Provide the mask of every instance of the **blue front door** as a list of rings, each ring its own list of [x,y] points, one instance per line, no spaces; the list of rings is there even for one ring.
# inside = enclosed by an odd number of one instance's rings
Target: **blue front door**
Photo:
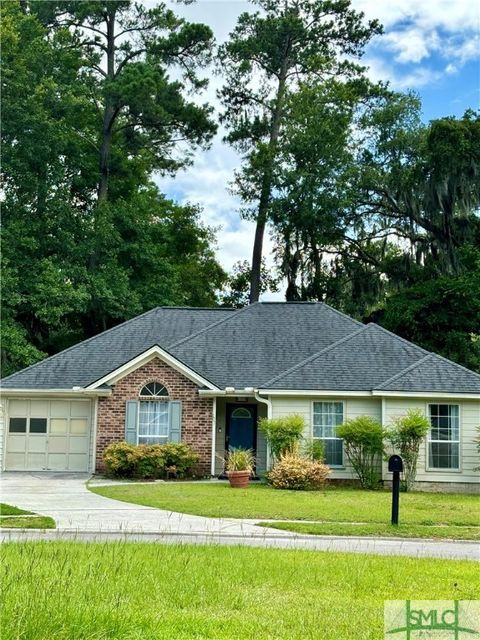
[[[256,450],[256,428],[257,416],[256,405],[238,404],[228,404],[226,416],[227,432],[227,450],[237,449],[239,448]]]

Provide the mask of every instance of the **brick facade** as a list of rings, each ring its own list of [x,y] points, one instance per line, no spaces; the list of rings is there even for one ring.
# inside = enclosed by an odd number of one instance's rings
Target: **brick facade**
[[[197,385],[158,358],[155,358],[124,377],[113,386],[112,396],[99,398],[97,420],[96,459],[96,471],[103,471],[103,464],[102,455],[105,448],[111,443],[125,440],[125,409],[127,400],[137,400],[140,392],[144,385],[152,381],[157,381],[164,385],[168,391],[170,400],[182,400],[182,441],[190,445],[200,457],[199,472],[210,475],[213,410],[213,400],[200,398]]]

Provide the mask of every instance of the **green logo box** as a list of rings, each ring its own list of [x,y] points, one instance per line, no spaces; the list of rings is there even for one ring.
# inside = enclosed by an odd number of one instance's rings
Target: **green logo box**
[[[480,638],[480,600],[392,600],[384,602],[384,640],[462,640]]]

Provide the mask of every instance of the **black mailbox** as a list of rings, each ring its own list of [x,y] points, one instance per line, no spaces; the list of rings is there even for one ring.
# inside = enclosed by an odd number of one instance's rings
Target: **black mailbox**
[[[391,472],[403,472],[403,462],[402,458],[398,455],[393,455],[389,457],[388,466],[388,471]]]

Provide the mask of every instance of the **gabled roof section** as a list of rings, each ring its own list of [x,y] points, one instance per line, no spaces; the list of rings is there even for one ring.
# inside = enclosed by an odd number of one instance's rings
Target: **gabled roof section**
[[[172,346],[170,353],[199,372],[219,387],[233,386],[238,389],[251,386],[258,387],[266,380],[277,375],[336,341],[349,335],[363,325],[322,303],[266,303],[253,304],[234,314],[225,321],[207,328],[199,333]]]
[[[469,370],[440,356],[434,354],[430,354],[416,363],[380,385],[376,390],[381,391],[420,392],[434,392],[465,393],[480,393],[480,375]]]
[[[70,389],[75,386],[86,387],[156,345],[168,350],[168,346],[205,327],[234,314],[236,310],[224,309],[208,309],[184,307],[158,307],[69,348],[57,354],[3,379],[0,384],[6,391],[10,388],[59,389]]]
[[[101,378],[88,386],[87,389],[99,389],[106,385],[108,387],[152,359],[158,358],[171,367],[201,387],[212,390],[219,389],[208,380],[175,358],[168,352],[157,345],[154,346],[117,368],[111,371]]]
[[[386,331],[375,324],[369,324],[351,334],[346,339],[340,340],[287,372],[261,385],[262,389],[289,389],[347,391],[371,391],[388,379],[415,363],[427,354],[424,350]]]

